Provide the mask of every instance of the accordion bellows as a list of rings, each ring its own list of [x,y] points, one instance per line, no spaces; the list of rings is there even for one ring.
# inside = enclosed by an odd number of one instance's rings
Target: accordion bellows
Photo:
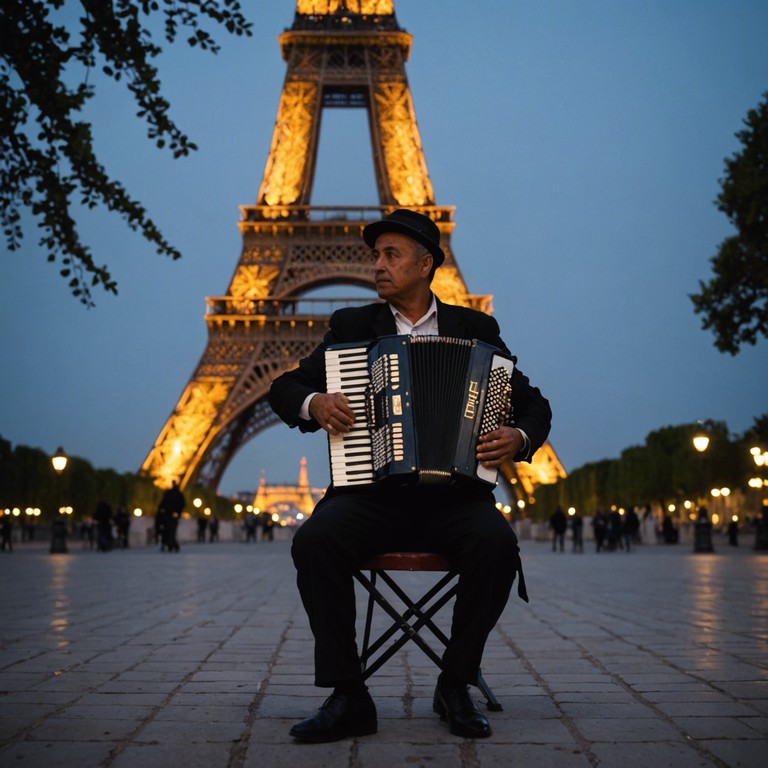
[[[366,343],[332,345],[325,351],[327,391],[346,394],[357,418],[350,433],[328,437],[332,482],[336,487],[369,484],[388,477],[401,476],[404,481],[443,484],[460,475],[495,485],[498,472],[481,466],[475,458],[478,438],[507,422],[511,416],[511,383],[514,361],[496,348],[481,341],[435,336],[388,336]]]

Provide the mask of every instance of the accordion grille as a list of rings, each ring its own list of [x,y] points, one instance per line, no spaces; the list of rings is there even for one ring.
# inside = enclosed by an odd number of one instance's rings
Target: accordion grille
[[[441,337],[422,336],[413,338],[410,347],[414,420],[416,427],[420,473],[424,481],[429,481],[431,473],[437,472],[439,476],[434,478],[435,482],[440,482],[442,473],[452,465],[454,450],[458,440],[461,421],[455,416],[461,412],[464,396],[464,376],[469,364],[472,347],[471,341]]]

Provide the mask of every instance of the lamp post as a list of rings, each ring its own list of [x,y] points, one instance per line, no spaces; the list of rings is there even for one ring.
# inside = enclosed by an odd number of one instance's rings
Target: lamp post
[[[59,514],[52,523],[51,532],[51,536],[50,553],[68,553],[66,541],[67,528],[66,523]],[[57,476],[61,476],[68,464],[68,458],[62,447],[59,447],[54,455],[51,459],[52,466]]]
[[[700,421],[699,428],[692,438],[692,443],[693,447],[698,453],[703,455],[709,447],[710,440],[710,436],[703,428]],[[697,462],[698,472],[699,488],[697,488],[697,495],[699,495],[704,485],[703,460],[701,459]]]
[[[714,551],[712,540],[712,524],[709,520],[706,508],[703,505],[699,506],[697,517],[694,523],[694,541],[693,552],[710,552]],[[695,450],[702,456],[709,446],[710,440],[709,434],[702,427],[695,433],[692,439],[692,443]],[[700,485],[703,486],[704,480],[702,459],[698,461],[699,467],[699,477]]]
[[[768,464],[768,451],[759,446],[753,446],[750,450],[758,475],[749,479],[749,486],[756,490],[761,489],[757,492],[762,496],[762,492],[768,485],[768,481],[763,477],[763,473]],[[768,550],[768,501],[763,497],[761,504],[759,516],[756,522],[756,534],[754,546],[754,550]]]

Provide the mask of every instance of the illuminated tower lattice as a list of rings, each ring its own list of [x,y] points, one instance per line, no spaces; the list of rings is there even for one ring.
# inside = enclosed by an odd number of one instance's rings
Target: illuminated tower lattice
[[[163,487],[177,479],[183,486],[194,481],[215,489],[238,448],[277,420],[266,400],[272,378],[293,366],[321,340],[331,310],[355,300],[306,298],[307,293],[321,286],[346,284],[374,288],[369,252],[361,238],[362,227],[401,206],[429,215],[439,226],[446,262],[437,272],[433,288],[442,300],[491,312],[491,296],[470,296],[450,248],[454,208],[435,205],[405,70],[413,37],[398,26],[393,0],[298,0],[293,26],[278,38],[287,68],[271,145],[256,205],[241,207],[242,251],[226,295],[207,299],[208,340],[205,352],[141,469]],[[379,207],[310,205],[322,111],[326,108],[358,108],[367,110]],[[564,472],[553,452],[547,447],[534,470],[522,468],[523,478],[510,466],[504,475],[527,495],[542,481],[553,481]]]

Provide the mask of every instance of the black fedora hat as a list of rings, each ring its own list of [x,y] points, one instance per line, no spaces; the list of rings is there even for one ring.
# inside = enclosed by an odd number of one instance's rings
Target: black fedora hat
[[[440,266],[446,257],[440,246],[440,232],[438,227],[429,217],[414,211],[406,209],[398,209],[380,221],[369,224],[363,229],[363,239],[368,246],[374,248],[377,237],[386,232],[394,232],[406,235],[423,245],[433,256],[435,268]]]

